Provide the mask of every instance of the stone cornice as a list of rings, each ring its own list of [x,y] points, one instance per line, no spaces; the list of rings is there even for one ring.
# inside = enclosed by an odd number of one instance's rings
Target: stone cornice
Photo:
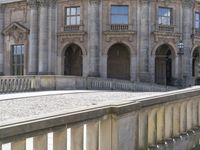
[[[182,3],[184,7],[191,7],[189,8],[193,7],[193,6],[195,2],[194,0],[182,0]]]
[[[49,0],[49,5],[51,8],[55,8],[56,6],[57,0]]]
[[[27,2],[29,7],[32,8],[37,8],[38,6],[38,1],[36,0],[28,0]]]

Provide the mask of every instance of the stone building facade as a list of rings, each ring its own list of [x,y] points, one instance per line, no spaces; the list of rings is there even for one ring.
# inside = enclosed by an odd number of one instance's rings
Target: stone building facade
[[[149,82],[167,85],[176,85],[180,81],[188,85],[193,84],[198,75],[200,47],[200,2],[189,0],[8,0],[4,1],[2,0],[0,8],[0,29],[2,34],[0,36],[0,74],[5,75],[73,75],[88,77],[86,76],[109,78],[125,79],[137,82]],[[177,46],[180,41],[184,43],[184,48],[180,50]]]

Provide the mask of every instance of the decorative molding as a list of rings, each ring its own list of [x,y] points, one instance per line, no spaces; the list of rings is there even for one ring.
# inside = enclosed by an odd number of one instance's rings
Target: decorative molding
[[[179,33],[163,32],[153,32],[154,37],[154,41],[156,42],[163,41],[168,43],[169,41],[175,44],[177,44],[178,40],[179,41],[181,34]]]
[[[101,2],[101,0],[89,0],[89,3],[92,5],[99,5]]]
[[[27,2],[29,7],[32,8],[37,8],[38,6],[38,1],[36,0],[28,0]]]
[[[110,42],[114,40],[115,41],[121,42],[122,41],[126,41],[131,42],[133,41],[133,37],[136,32],[126,31],[128,32],[116,32],[106,31],[105,33],[104,31],[105,39],[103,39],[107,42]]]
[[[49,5],[49,0],[38,0],[38,1],[40,5],[40,7],[48,7]]]
[[[193,0],[182,0],[182,3],[184,7],[189,7],[190,8],[194,6],[195,1]]]
[[[20,24],[15,22],[16,23],[13,23],[8,26],[3,30],[3,34],[6,36],[9,36],[9,38],[13,38],[17,44],[20,40],[21,41],[28,40],[29,29],[24,26]]]
[[[49,6],[52,8],[56,8],[57,0],[49,0]]]

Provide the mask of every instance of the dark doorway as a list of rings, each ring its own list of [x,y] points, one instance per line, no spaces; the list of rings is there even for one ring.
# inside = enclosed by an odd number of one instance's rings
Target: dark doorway
[[[192,64],[192,76],[194,77],[198,77],[198,70],[199,56],[199,48],[196,48],[193,53]]]
[[[113,78],[125,80],[130,80],[130,54],[129,50],[127,46],[123,44],[115,44],[110,48],[108,52],[107,67],[107,77],[109,78]]]
[[[172,77],[172,52],[169,46],[167,45],[163,45],[159,47],[156,52],[155,65],[155,82],[159,84],[167,85],[171,85],[173,84]]]
[[[65,51],[64,56],[64,75],[71,75],[78,76],[82,76],[82,52],[81,48],[78,45],[72,44],[68,46]]]

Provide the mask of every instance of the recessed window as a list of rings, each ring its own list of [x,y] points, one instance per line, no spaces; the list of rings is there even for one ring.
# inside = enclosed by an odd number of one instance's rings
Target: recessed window
[[[158,21],[159,25],[172,25],[172,9],[171,8],[163,7],[159,7]]]
[[[128,6],[111,6],[111,24],[128,24]]]
[[[65,25],[69,25],[67,26],[74,25],[80,25],[80,7],[67,7],[69,8],[65,8]]]
[[[200,29],[200,13],[199,12],[195,12],[195,29]]]
[[[11,69],[12,75],[23,75],[24,73],[24,45],[12,45],[11,48]]]

